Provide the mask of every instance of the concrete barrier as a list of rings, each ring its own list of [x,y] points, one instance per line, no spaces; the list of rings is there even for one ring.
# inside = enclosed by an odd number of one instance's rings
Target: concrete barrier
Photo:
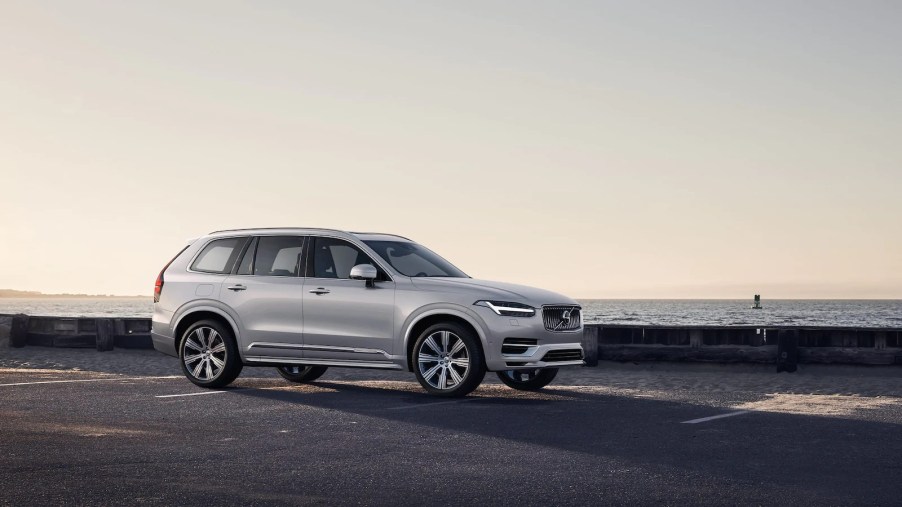
[[[151,320],[146,318],[89,318],[67,317],[29,316],[23,315],[9,316],[1,316],[11,318],[11,327],[9,335],[9,347],[38,346],[72,348],[95,348],[100,351],[114,350],[113,348],[125,348],[148,349],[152,348],[152,341],[150,336]]]
[[[683,361],[777,363],[780,356],[779,350],[781,331],[788,354],[785,359],[788,372],[794,362],[805,363],[835,363],[879,365],[902,364],[902,328],[865,328],[798,326],[653,326],[588,324],[585,333],[597,336],[597,358],[604,360],[627,361]],[[587,363],[591,362],[591,350],[586,348]],[[795,345],[790,344],[785,340],[795,340]],[[797,357],[792,355],[792,350],[797,350]]]
[[[12,321],[12,316],[0,315],[0,348],[7,347],[9,344],[9,339]]]
[[[902,364],[902,328],[859,328],[803,326],[659,326],[586,324],[582,339],[587,366],[596,366],[599,360],[630,361],[674,361],[778,363],[789,372],[796,363],[836,363],[882,365]],[[9,347],[36,346],[93,348],[103,351],[119,348],[152,348],[150,318],[71,318],[16,315],[0,315],[0,324],[9,321]],[[788,356],[782,358],[780,336]]]

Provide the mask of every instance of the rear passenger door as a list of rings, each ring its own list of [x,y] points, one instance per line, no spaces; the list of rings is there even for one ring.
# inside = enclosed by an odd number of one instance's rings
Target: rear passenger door
[[[246,356],[261,357],[301,357],[303,342],[303,272],[307,238],[302,236],[261,236],[255,238],[248,247],[234,272],[222,285],[221,300],[230,307],[237,316],[240,333],[239,344]]]

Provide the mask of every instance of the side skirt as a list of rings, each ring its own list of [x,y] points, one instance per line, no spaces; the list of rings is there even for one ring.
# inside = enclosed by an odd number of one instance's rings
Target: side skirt
[[[258,356],[260,357],[245,357],[244,363],[249,366],[279,366],[291,364],[304,365],[309,365],[358,368],[377,369],[404,370],[403,366],[391,362],[383,361],[347,361],[323,359],[288,358],[270,357]]]

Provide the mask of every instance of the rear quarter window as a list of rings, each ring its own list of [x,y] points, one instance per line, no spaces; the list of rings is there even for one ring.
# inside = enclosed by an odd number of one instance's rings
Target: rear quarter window
[[[207,244],[191,265],[191,270],[208,273],[221,274],[225,274],[230,273],[233,266],[238,257],[247,238],[225,238],[212,241]]]

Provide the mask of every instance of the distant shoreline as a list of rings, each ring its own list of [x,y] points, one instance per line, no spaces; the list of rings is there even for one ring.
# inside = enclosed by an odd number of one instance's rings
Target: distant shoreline
[[[0,289],[0,299],[150,299],[151,296],[136,295],[128,296],[119,295],[87,294],[71,294],[67,293],[57,294],[46,294],[34,291],[26,291],[6,289]]]

